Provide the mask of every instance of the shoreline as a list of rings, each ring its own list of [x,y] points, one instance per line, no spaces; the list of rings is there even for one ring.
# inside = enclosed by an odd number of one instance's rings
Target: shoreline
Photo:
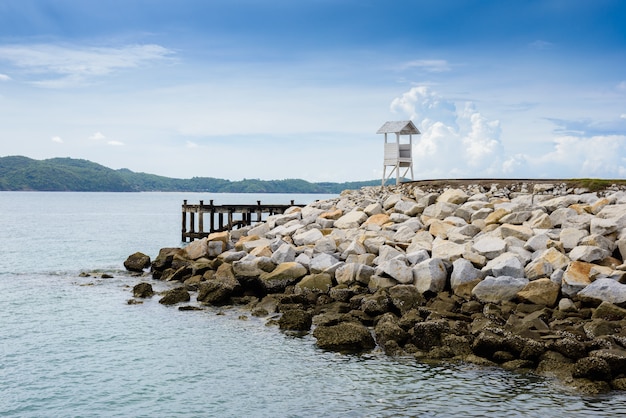
[[[564,180],[441,180],[344,191],[339,197],[294,208],[254,226],[212,235],[181,248],[163,248],[154,260],[141,253],[130,255],[124,266],[140,275],[149,267],[154,279],[181,283],[161,297],[160,302],[184,309],[193,296],[200,305],[244,305],[254,316],[263,317],[282,330],[312,334],[320,348],[338,351],[365,352],[378,347],[390,356],[409,356],[423,360],[455,360],[554,377],[583,393],[591,394],[626,389],[626,241],[626,185],[606,185],[591,192],[595,185],[571,184]],[[133,288],[134,304],[153,294],[150,283],[141,283]]]

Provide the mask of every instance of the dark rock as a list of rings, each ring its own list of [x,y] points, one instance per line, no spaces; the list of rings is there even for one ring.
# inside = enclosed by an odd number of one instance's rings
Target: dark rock
[[[313,335],[317,340],[317,344],[320,348],[338,351],[359,351],[371,349],[375,347],[375,341],[367,327],[359,323],[353,322],[342,322],[336,325],[326,326],[319,326],[315,328]]]
[[[403,315],[412,309],[424,304],[425,300],[423,296],[414,285],[397,285],[388,289],[391,302],[394,307]]]
[[[610,302],[604,301],[596,308],[592,315],[592,319],[602,319],[610,321],[617,321],[621,320],[626,319],[626,309],[617,306]]]
[[[165,280],[170,281],[177,281],[182,282],[191,277],[193,272],[192,268],[189,266],[185,265],[180,267],[176,270],[175,270],[173,274],[167,277],[164,277]]]
[[[240,290],[240,286],[239,282],[235,277],[232,268],[230,264],[222,264],[217,270],[213,279],[202,282],[198,284],[198,292],[197,301],[208,304],[221,304],[228,300],[232,295]]]
[[[299,309],[286,310],[278,321],[279,328],[283,330],[300,331],[309,331],[311,327],[312,323],[312,314],[307,311]]]
[[[360,307],[362,311],[369,315],[375,316],[388,312],[391,305],[391,301],[387,293],[383,288],[372,295],[368,295],[362,298]]]
[[[178,309],[180,311],[198,311],[203,310],[203,308],[196,306],[190,305],[186,305],[184,306],[179,306]]]
[[[502,351],[508,351],[508,347],[504,342],[504,338],[489,330],[486,330],[481,332],[474,340],[472,344],[472,350],[476,355],[487,358],[491,358],[495,352]]]
[[[400,327],[407,331],[413,328],[417,322],[423,322],[424,320],[417,309],[412,309],[407,312],[399,319],[398,324]]]
[[[573,377],[578,378],[586,378],[593,380],[610,381],[612,377],[611,373],[611,369],[608,363],[604,359],[596,357],[584,357],[575,362],[573,373]]]
[[[145,298],[153,296],[154,292],[151,284],[149,283],[141,282],[143,283],[139,283],[133,287],[133,296],[137,298]]]
[[[165,305],[171,305],[182,302],[188,302],[190,299],[190,295],[188,291],[183,287],[178,287],[165,292],[163,297],[158,302]]]
[[[397,320],[393,314],[390,313],[383,315],[374,328],[377,343],[382,347],[386,347],[387,342],[394,341],[400,346],[404,345],[408,337],[408,333],[398,325]]]
[[[411,342],[420,350],[429,350],[441,344],[443,334],[449,331],[449,323],[445,320],[437,320],[435,321],[431,321],[416,323],[413,329]]]
[[[607,362],[614,376],[626,375],[626,350],[620,349],[603,349],[590,352],[590,357],[596,358],[600,358]]]
[[[468,355],[472,354],[470,337],[468,336],[450,334],[448,335],[444,335],[442,339],[442,345],[448,348],[449,351],[456,357],[460,357],[462,358]]]
[[[151,266],[152,271],[154,272],[156,271],[161,272],[171,267],[174,255],[182,250],[179,248],[162,248],[159,253],[155,260],[152,261]]]
[[[124,262],[124,266],[128,271],[137,272],[141,272],[146,268],[150,267],[151,263],[150,257],[140,252],[136,252],[128,257]]]
[[[558,352],[571,359],[576,360],[584,357],[587,355],[587,351],[583,343],[575,339],[570,337],[559,339],[553,342],[551,346],[553,350]]]

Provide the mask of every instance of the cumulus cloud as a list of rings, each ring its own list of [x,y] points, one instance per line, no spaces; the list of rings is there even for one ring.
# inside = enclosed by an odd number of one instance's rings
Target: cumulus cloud
[[[459,110],[456,103],[445,99],[427,87],[418,85],[391,102],[391,111],[406,113],[416,124],[422,135],[415,138],[414,155],[414,170],[421,177],[480,177],[497,175],[502,172],[503,148],[500,139],[501,130],[499,121],[489,119],[478,111],[472,102],[464,103]]]
[[[107,139],[105,138],[107,137],[100,132],[96,132],[89,137],[90,140],[99,141]]]
[[[428,87],[417,86],[393,100],[390,107],[393,112],[406,114],[415,124],[422,134],[414,138],[413,166],[417,178],[520,177],[569,178],[580,177],[623,178],[626,174],[626,114],[622,114],[619,119],[607,121],[548,119],[557,126],[552,133],[552,142],[543,142],[541,146],[527,147],[526,152],[507,155],[501,136],[500,120],[491,119],[480,112],[473,102],[457,103],[446,99]],[[524,138],[510,138],[516,141],[524,141]]]
[[[103,76],[122,69],[134,68],[170,57],[174,52],[156,44],[138,45],[127,45],[119,47],[91,47],[68,45],[34,44],[36,45],[6,45],[0,47],[0,60],[8,61],[16,67],[23,69],[37,78],[31,83],[43,87],[65,87],[71,85],[84,84],[94,77]]]
[[[62,143],[64,142],[61,137],[57,136],[53,136],[51,139],[52,142],[58,143]]]
[[[0,81],[8,81],[12,79],[8,76],[8,75],[0,73]]]
[[[554,172],[577,173],[576,177],[603,177],[618,178],[626,175],[626,135],[607,135],[605,136],[593,136],[589,137],[567,136],[556,138],[554,142],[554,150],[544,156],[538,157],[537,162],[543,166],[551,166]]]

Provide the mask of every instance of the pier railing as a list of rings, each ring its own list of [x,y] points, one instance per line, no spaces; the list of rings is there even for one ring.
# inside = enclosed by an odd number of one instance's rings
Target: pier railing
[[[220,232],[239,228],[261,222],[265,220],[267,216],[284,213],[289,208],[295,206],[303,206],[294,204],[293,199],[289,205],[279,204],[263,204],[258,200],[256,205],[246,204],[214,205],[212,199],[208,205],[201,199],[198,204],[189,204],[185,199],[182,206],[182,241],[185,242],[203,238],[214,232]],[[205,230],[205,215],[207,215],[208,225],[208,230]]]

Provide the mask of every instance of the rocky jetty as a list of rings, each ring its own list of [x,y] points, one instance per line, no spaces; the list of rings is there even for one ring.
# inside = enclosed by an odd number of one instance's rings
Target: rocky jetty
[[[379,348],[389,355],[431,359],[464,361],[553,376],[587,394],[626,388],[626,187],[614,185],[594,192],[562,182],[455,183],[442,181],[437,184],[409,183],[387,188],[374,187],[344,192],[340,197],[291,209],[256,226],[215,234],[181,248],[164,248],[150,264],[153,278],[182,283],[163,297],[166,305],[195,299],[200,304],[214,305],[241,304],[286,331],[311,332],[320,348],[341,351],[359,351]],[[127,267],[134,270],[147,264],[141,254],[133,254]]]

